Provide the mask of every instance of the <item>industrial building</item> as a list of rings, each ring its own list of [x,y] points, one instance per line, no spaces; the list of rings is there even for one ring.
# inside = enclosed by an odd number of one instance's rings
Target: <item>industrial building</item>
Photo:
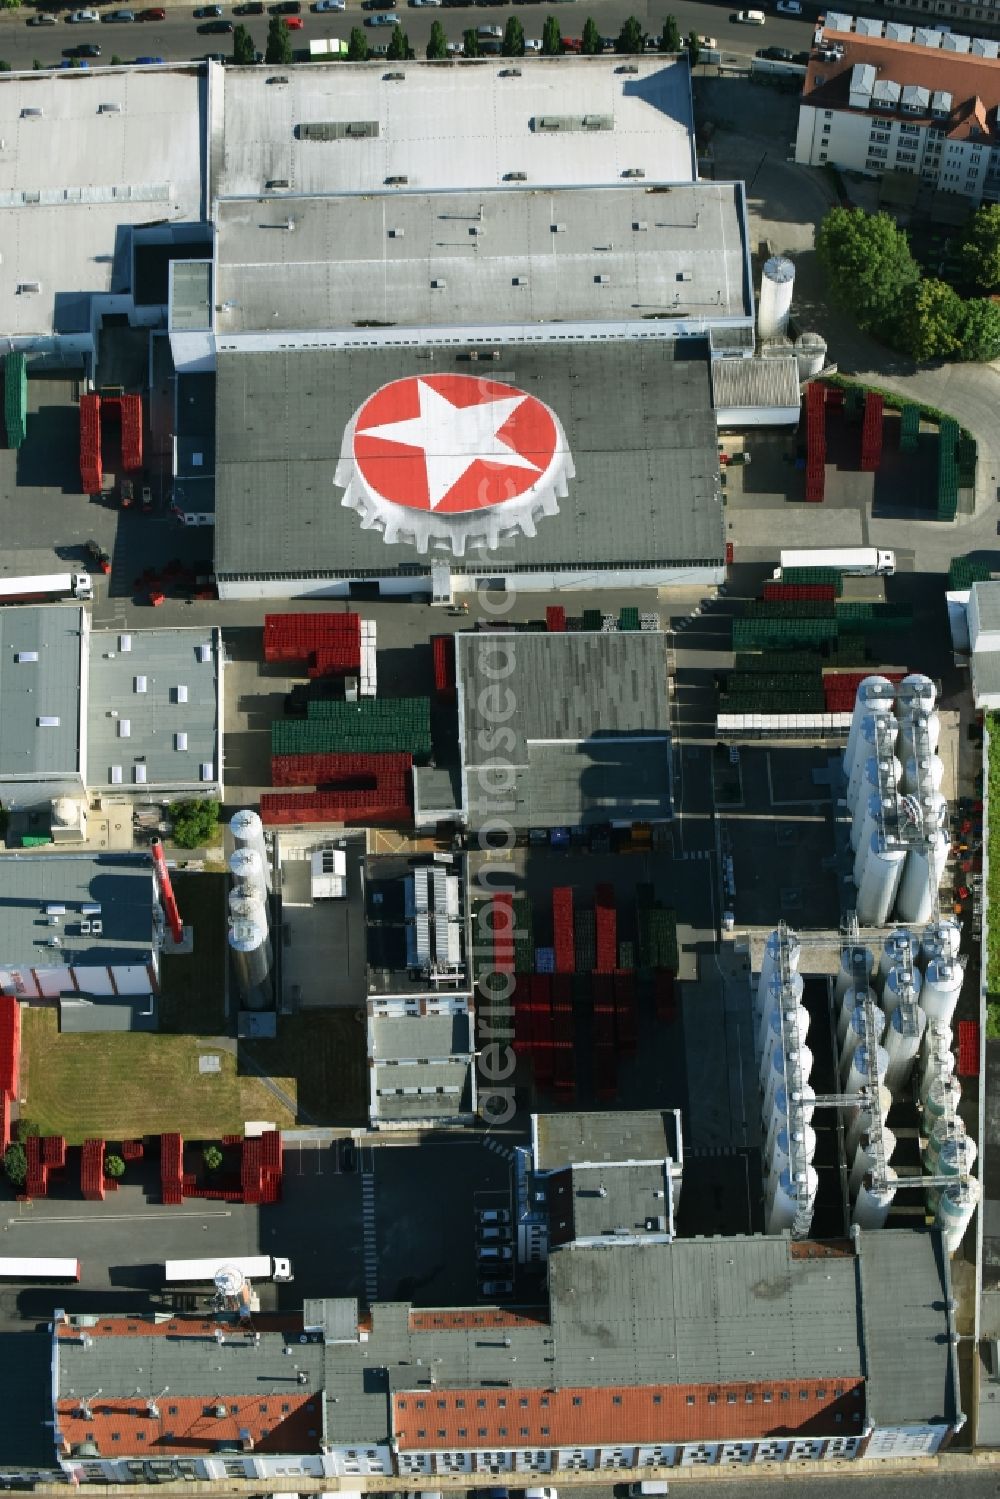
[[[1000,42],[961,35],[930,26],[827,13],[808,67],[799,112],[795,161],[814,166],[828,164],[878,178],[890,173],[913,177],[913,201],[919,185],[940,194],[961,196],[974,204],[1000,200],[1000,137],[997,130],[997,108],[1000,102]]]
[[[968,654],[973,700],[977,709],[994,711],[1000,707],[1000,584],[992,582],[975,582],[965,594],[949,595],[949,610],[955,647]]]
[[[221,792],[223,711],[221,631],[213,629],[92,630],[88,611],[76,605],[45,605],[3,610],[0,616],[0,801],[7,810],[36,810],[53,806],[53,840],[61,843],[86,842],[89,798],[141,800],[177,795],[216,796]]]

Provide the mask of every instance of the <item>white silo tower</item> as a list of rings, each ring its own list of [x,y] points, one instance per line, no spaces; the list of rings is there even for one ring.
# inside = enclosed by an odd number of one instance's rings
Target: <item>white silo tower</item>
[[[935,1121],[921,1153],[921,1161],[925,1174],[935,1175],[939,1156],[942,1149],[947,1142],[961,1140],[967,1138],[967,1127],[959,1114],[944,1115]]]
[[[827,344],[825,339],[817,333],[810,331],[804,331],[795,339],[794,348],[800,384],[818,375],[825,366],[827,357]]]
[[[229,931],[229,945],[243,1008],[258,1010],[271,1008],[273,1002],[268,953],[269,944],[266,931],[252,922],[234,922]]]
[[[862,1042],[856,1049],[852,1058],[844,1091],[848,1093],[855,1093],[868,1084],[870,1062],[868,1044]],[[877,1082],[883,1086],[888,1067],[888,1056],[883,1046],[876,1046],[873,1059]]]
[[[905,928],[898,928],[888,934],[884,941],[880,957],[879,968],[880,982],[884,981],[890,969],[895,966],[900,965],[906,968],[915,968],[920,950],[920,941],[916,934]]]
[[[980,1184],[974,1176],[943,1189],[939,1196],[937,1212],[937,1224],[942,1231],[946,1248],[951,1255],[958,1249],[979,1203],[981,1194]]]
[[[865,717],[870,714],[892,714],[895,703],[895,689],[891,681],[882,675],[873,674],[862,679],[857,688],[845,753],[845,773],[850,769],[854,756],[856,738]]]
[[[867,848],[861,847],[858,852],[862,858],[858,886],[857,915],[862,925],[884,926],[892,910],[903,869],[906,853],[905,847],[895,841],[876,834],[872,838]]]
[[[892,1166],[887,1166],[884,1183],[877,1188],[870,1179],[861,1183],[852,1214],[852,1223],[863,1230],[876,1230],[884,1227],[895,1196],[897,1175]]]
[[[915,713],[929,713],[934,709],[937,699],[937,692],[934,682],[922,673],[911,673],[904,677],[896,686],[896,700],[901,714],[911,716]]]
[[[957,1111],[961,1097],[961,1089],[958,1079],[953,1076],[945,1078],[938,1076],[931,1083],[924,1100],[924,1129],[929,1130],[938,1119],[947,1114]]]
[[[859,717],[853,739],[849,739],[850,748],[844,753],[843,774],[849,788],[856,790],[858,778],[867,759],[892,757],[895,753],[898,737],[898,722],[889,707],[867,711]]]
[[[784,985],[778,977],[774,977],[764,990],[759,990],[760,1001],[760,1013],[757,1038],[757,1052],[761,1052],[766,1034],[776,1015],[780,1015],[782,1010],[794,1007],[801,1003],[804,992],[804,983],[800,974],[794,972]]]
[[[857,1147],[849,1178],[849,1193],[852,1201],[856,1198],[864,1177],[879,1168],[881,1163],[887,1165],[891,1159],[896,1146],[896,1137],[887,1127],[883,1126],[864,1134]]]
[[[856,852],[859,846],[869,844],[873,835],[891,824],[891,820],[895,812],[895,799],[890,796],[884,796],[877,792],[871,792],[866,799],[860,796],[852,820],[850,839],[851,847]]]
[[[882,1127],[888,1115],[892,1103],[891,1094],[885,1086],[881,1085],[878,1091],[877,1099],[871,1104],[860,1105],[850,1110],[845,1120],[845,1149],[850,1160],[864,1135],[874,1129]]]
[[[939,1047],[946,1051],[950,1051],[952,1047],[954,1038],[953,1030],[950,1024],[942,1021],[928,1020],[921,1048],[921,1064]]]
[[[862,973],[869,980],[875,966],[875,959],[871,948],[863,946],[849,946],[842,949],[841,962],[834,984],[834,993],[837,1000],[842,1000],[847,990],[855,987],[855,975]]]
[[[975,1165],[978,1153],[974,1140],[966,1134],[948,1139],[942,1143],[935,1159],[933,1176],[957,1177],[969,1177]],[[931,1212],[936,1212],[941,1189],[936,1187],[927,1187],[927,1202]]]
[[[893,1096],[897,1096],[907,1083],[913,1070],[926,1024],[926,1019],[921,1007],[914,1002],[898,1005],[893,1012],[883,1040],[884,1045],[889,1057],[889,1065],[886,1076],[886,1083]]]
[[[890,968],[886,974],[882,990],[882,1006],[888,1016],[902,1003],[907,1003],[919,1000],[921,993],[923,980],[919,969],[914,966],[905,966],[897,965]]]
[[[947,1081],[953,1077],[956,1071],[956,1060],[953,1050],[945,1047],[939,1042],[935,1042],[934,1048],[926,1054],[921,1067],[918,1093],[921,1105],[925,1105],[935,1080]]]
[[[907,793],[919,793],[925,790],[940,790],[944,776],[944,766],[940,756],[933,754],[918,755],[910,754],[902,761],[903,769],[902,782],[903,790]]]
[[[257,853],[261,862],[266,888],[271,890],[271,871],[265,842],[263,825],[258,813],[250,809],[243,809],[236,812],[230,821],[230,829],[236,848],[247,848]]]
[[[810,1021],[810,1017],[804,1006],[797,1005],[782,1011],[772,1011],[770,1021],[766,1029],[761,1053],[760,1072],[760,1086],[764,1088],[775,1050],[783,1044],[798,1048],[805,1043]]]
[[[921,997],[921,1004],[929,1019],[950,1024],[958,1001],[964,978],[964,972],[959,962],[934,958],[927,965]]]
[[[237,848],[229,857],[229,868],[237,887],[244,893],[253,894],[266,901],[267,887],[263,862],[258,852],[249,848]]]
[[[794,1077],[800,1078],[803,1083],[809,1080],[813,1064],[813,1055],[810,1049],[805,1045],[787,1051],[785,1047],[779,1047],[773,1052],[764,1085],[764,1112],[769,1115],[773,1111],[776,1091],[784,1083],[787,1069],[789,1081]]]
[[[953,918],[946,918],[928,925],[923,934],[922,949],[925,958],[940,957],[954,959],[959,955],[961,944],[961,928]]]
[[[798,1097],[789,1101],[784,1083],[777,1089],[771,1109],[761,1113],[765,1126],[765,1153],[769,1157],[773,1154],[777,1134],[785,1127],[795,1128],[800,1122],[804,1125],[812,1121],[815,1110],[816,1091],[807,1081],[794,1089]]]
[[[793,262],[784,257],[774,256],[766,261],[763,268],[758,315],[758,335],[761,342],[786,336],[794,286],[795,268]]]
[[[868,989],[846,989],[843,995],[838,1014],[836,1032],[838,1045],[842,1046],[852,1017],[857,1008],[868,1003],[875,1004],[874,993]]]
[[[840,1048],[839,1072],[843,1082],[849,1074],[851,1063],[858,1046],[867,1039],[869,1024],[873,1031],[873,1039],[876,1044],[880,1042],[885,1032],[886,1018],[882,1010],[876,1005],[866,1006],[862,1005],[855,1008],[850,1017]]]
[[[939,886],[945,870],[950,844],[947,834],[940,829],[930,836],[927,847],[911,848],[906,853],[906,865],[899,883],[897,902],[900,916],[907,922],[920,923],[927,921],[933,912]]]
[[[815,1156],[817,1144],[816,1131],[809,1125],[805,1124],[800,1127],[790,1129],[787,1125],[777,1132],[773,1150],[769,1157],[765,1157],[765,1164],[770,1176],[777,1177],[789,1166],[793,1150],[796,1158],[811,1163]]]
[[[893,752],[887,731],[883,728],[874,745],[870,747],[864,739],[859,739],[859,751],[848,780],[846,798],[847,808],[853,818],[859,806],[867,806],[867,799],[873,792],[890,796],[902,780],[902,764]]]
[[[940,718],[936,710],[929,712],[917,712],[911,717],[900,715],[899,720],[900,729],[899,752],[904,759],[919,754],[925,750],[935,754],[939,746],[941,729]]]
[[[802,1172],[793,1174],[788,1168],[777,1178],[774,1196],[765,1218],[765,1231],[769,1234],[776,1234],[792,1227],[800,1211],[811,1212],[818,1189],[818,1175],[814,1167],[810,1166]]]
[[[774,978],[781,978],[782,973],[781,956],[782,946],[784,948],[787,971],[791,974],[797,973],[801,955],[801,945],[797,936],[791,932],[782,933],[776,930],[769,934],[764,945],[758,987],[758,995],[764,990]]]
[[[265,927],[269,927],[269,919],[266,905],[257,894],[246,894],[242,889],[233,887],[228,894],[228,906],[231,920],[252,920]]]

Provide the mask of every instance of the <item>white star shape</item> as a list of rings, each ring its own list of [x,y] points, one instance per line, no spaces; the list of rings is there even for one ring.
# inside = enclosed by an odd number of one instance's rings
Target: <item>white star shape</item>
[[[417,384],[420,415],[363,429],[358,435],[377,438],[421,450],[424,454],[430,510],[436,509],[455,485],[476,461],[484,461],[494,465],[540,472],[539,466],[518,452],[497,435],[528,396],[524,395],[490,400],[472,406],[458,407],[418,377]]]

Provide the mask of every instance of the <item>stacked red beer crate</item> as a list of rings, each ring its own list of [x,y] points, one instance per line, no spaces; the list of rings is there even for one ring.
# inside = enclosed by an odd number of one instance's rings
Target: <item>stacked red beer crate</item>
[[[435,693],[440,701],[450,702],[454,700],[456,692],[455,642],[453,635],[435,635],[432,640],[433,664]]]
[[[618,956],[617,945],[617,916],[614,899],[614,892],[611,884],[603,883],[597,886],[595,896],[595,925],[596,959],[595,970],[600,973],[611,973],[616,969]]]
[[[129,394],[120,397],[122,467],[125,472],[132,472],[142,468],[143,458],[143,413],[141,395]]]
[[[552,893],[553,931],[553,940],[556,973],[574,973],[575,966],[573,908],[573,892],[571,887],[554,887]]]
[[[266,615],[264,623],[264,659],[268,662],[306,663],[310,677],[326,675],[344,675],[360,671],[361,653],[360,617],[353,613],[316,612]]]
[[[866,393],[862,433],[861,458],[860,466],[863,472],[876,472],[880,466],[883,442],[884,418],[884,403],[882,395],[873,392]]]
[[[105,1141],[101,1139],[86,1139],[83,1144],[81,1156],[81,1188],[84,1199],[94,1201],[103,1200],[106,1194],[106,1184],[104,1171],[105,1155]]]
[[[80,398],[80,447],[79,452],[81,481],[84,492],[88,494],[98,494],[102,491],[103,479],[101,444],[101,397],[89,392]]]
[[[813,380],[807,388],[806,415],[807,421],[807,447],[806,500],[810,502],[822,502],[825,494],[825,473],[826,451],[825,426],[825,386]]]
[[[179,1133],[169,1133],[161,1135],[161,1195],[164,1204],[177,1205],[181,1204],[183,1197],[183,1139]]]

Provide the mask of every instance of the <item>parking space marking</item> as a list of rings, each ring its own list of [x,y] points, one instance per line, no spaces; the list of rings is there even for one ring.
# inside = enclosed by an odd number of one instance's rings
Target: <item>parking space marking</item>
[[[378,1298],[378,1275],[376,1233],[375,1187],[374,1170],[363,1172],[362,1182],[363,1261],[365,1292],[368,1302],[373,1303]]]
[[[202,1213],[198,1212],[146,1212],[116,1215],[97,1214],[59,1217],[55,1216],[39,1215],[31,1221],[13,1218],[6,1224],[8,1228],[22,1226],[37,1228],[43,1225],[58,1224],[68,1224],[86,1226],[91,1224],[100,1225],[110,1222],[146,1222],[161,1218],[173,1221],[185,1218],[205,1219],[210,1218],[232,1218],[232,1210],[220,1210]]]

